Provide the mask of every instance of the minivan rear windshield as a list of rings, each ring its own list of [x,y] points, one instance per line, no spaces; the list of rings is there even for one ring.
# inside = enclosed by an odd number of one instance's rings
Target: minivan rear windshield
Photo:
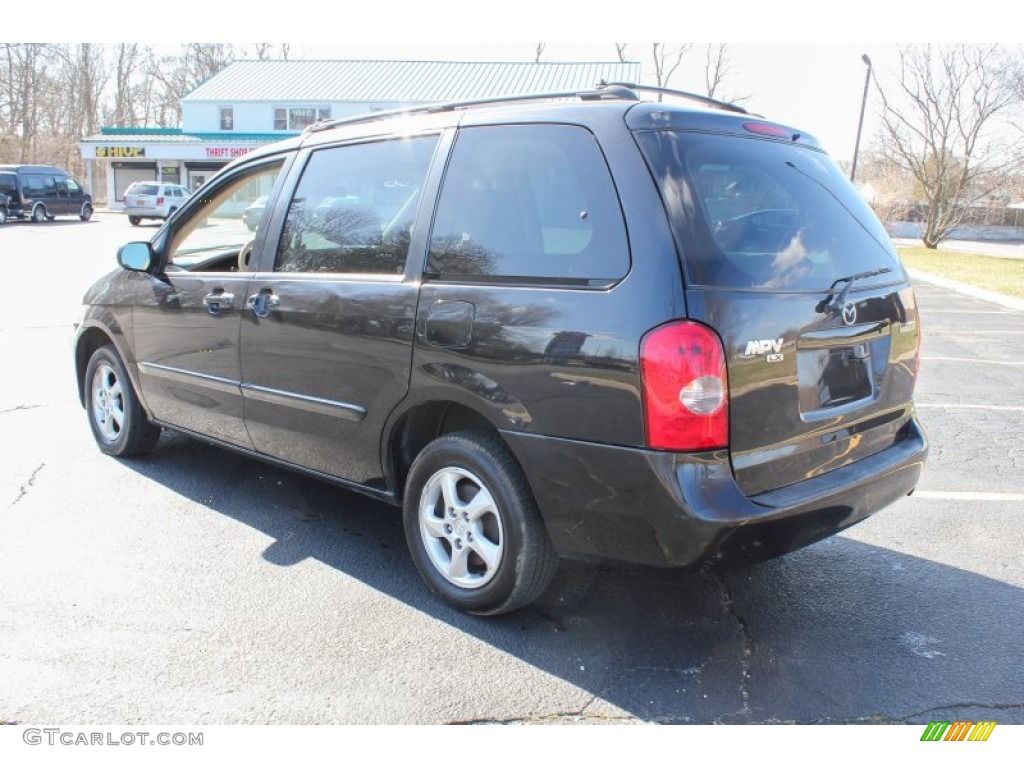
[[[819,291],[829,289],[835,281],[856,274],[888,268],[884,272],[858,280],[856,288],[867,288],[906,279],[888,235],[865,201],[826,155],[811,149],[762,139],[664,130],[637,133],[637,139],[659,185],[684,262],[688,285],[779,291]]]
[[[158,186],[154,184],[134,183],[127,189],[126,194],[147,195],[156,195],[160,192]]]

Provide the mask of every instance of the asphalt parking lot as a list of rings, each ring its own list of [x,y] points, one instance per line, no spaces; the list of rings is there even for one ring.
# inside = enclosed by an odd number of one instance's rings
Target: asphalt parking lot
[[[169,433],[145,459],[115,461],[96,450],[74,388],[69,337],[83,290],[113,266],[117,244],[156,232],[112,214],[38,225],[13,223],[0,227],[0,266],[8,278],[0,321],[0,465],[0,723],[388,723],[634,721],[682,723],[899,722],[964,719],[1024,724],[1024,448],[1023,313],[923,283],[917,286],[926,344],[917,401],[933,447],[918,493],[839,536],[772,562],[719,574],[692,575],[630,567],[568,565],[540,603],[511,616],[484,620],[449,610],[429,596],[407,555],[398,511],[324,484]]]

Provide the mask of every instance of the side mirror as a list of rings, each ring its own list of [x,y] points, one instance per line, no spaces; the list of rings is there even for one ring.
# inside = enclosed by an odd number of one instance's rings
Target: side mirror
[[[132,271],[147,272],[155,261],[151,243],[147,242],[129,242],[118,249],[117,258],[119,265],[123,268]]]

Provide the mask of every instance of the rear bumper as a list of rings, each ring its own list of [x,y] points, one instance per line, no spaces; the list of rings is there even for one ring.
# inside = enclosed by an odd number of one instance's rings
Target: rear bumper
[[[901,431],[898,440],[887,449],[827,474],[753,497],[746,496],[735,483],[727,451],[681,454],[588,443],[510,432],[503,433],[523,467],[556,549],[568,556],[610,559],[660,566],[694,569],[709,565],[742,563],[769,558],[803,547],[853,525],[911,492],[918,482],[928,450],[927,440],[915,417]]]
[[[168,209],[164,208],[148,207],[142,207],[126,206],[121,210],[124,214],[141,218],[166,218],[168,215]]]

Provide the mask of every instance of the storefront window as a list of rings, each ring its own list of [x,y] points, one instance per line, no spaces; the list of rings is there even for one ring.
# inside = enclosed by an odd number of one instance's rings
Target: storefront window
[[[230,131],[234,130],[233,123],[233,107],[220,107],[220,129],[224,131]]]

